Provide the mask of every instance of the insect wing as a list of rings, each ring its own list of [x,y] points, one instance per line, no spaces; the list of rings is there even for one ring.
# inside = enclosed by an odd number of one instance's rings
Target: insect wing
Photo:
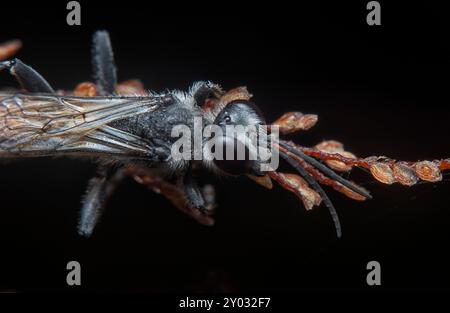
[[[0,157],[29,156],[37,156],[70,153],[105,154],[138,155],[144,156],[149,150],[148,142],[141,138],[121,131],[108,126],[107,124],[117,120],[156,110],[159,106],[168,101],[167,97],[72,97],[52,95],[41,95],[0,93]]]

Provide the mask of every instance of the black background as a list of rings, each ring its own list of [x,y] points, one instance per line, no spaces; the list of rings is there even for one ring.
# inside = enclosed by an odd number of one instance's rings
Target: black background
[[[215,226],[211,228],[199,225],[172,207],[166,200],[127,179],[113,197],[102,221],[91,239],[77,237],[76,226],[81,196],[95,168],[90,162],[71,159],[37,159],[2,165],[0,172],[0,291],[79,290],[99,291],[252,292],[327,290],[447,290],[450,277],[448,249],[450,230],[449,196],[450,186],[446,175],[443,182],[408,187],[383,185],[356,169],[351,176],[373,192],[374,199],[363,203],[353,201],[331,190],[329,194],[339,212],[343,226],[343,239],[337,240],[327,211],[323,206],[307,213],[294,195],[278,187],[270,192],[244,178],[216,182],[219,205]],[[345,143],[348,150],[360,156],[384,155],[403,160],[417,160],[449,157],[448,54],[442,9],[438,4],[391,1],[382,1],[382,26],[367,26],[366,1],[318,1],[314,4],[209,2],[204,3],[108,2],[81,1],[82,26],[66,25],[66,2],[48,4],[38,1],[32,4],[18,1],[2,5],[0,24],[0,41],[16,38],[23,39],[24,47],[18,56],[39,71],[54,87],[71,89],[79,82],[90,79],[90,39],[96,29],[110,30],[120,79],[140,78],[150,90],[185,89],[195,80],[212,80],[227,88],[246,85],[270,122],[290,110],[319,114],[319,125],[307,132],[292,137],[302,145],[313,145],[324,139],[335,139]],[[82,268],[82,287],[66,286],[66,263],[71,260],[80,261]],[[382,268],[382,287],[366,286],[366,263],[372,260],[380,261]],[[0,77],[1,87],[15,85],[5,71]]]

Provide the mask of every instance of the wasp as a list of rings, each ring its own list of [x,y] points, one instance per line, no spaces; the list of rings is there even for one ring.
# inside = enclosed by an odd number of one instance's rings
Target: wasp
[[[442,171],[450,169],[450,159],[414,162],[403,162],[384,157],[358,158],[337,141],[324,141],[313,147],[304,147],[278,136],[308,130],[318,122],[317,115],[290,111],[268,125],[260,109],[251,100],[252,96],[244,86],[225,91],[218,85],[207,81],[194,83],[187,92],[175,90],[160,93],[148,92],[139,80],[130,80],[118,83],[114,58],[109,35],[106,31],[97,31],[93,37],[92,60],[94,82],[82,82],[72,91],[55,90],[38,72],[17,58],[0,62],[0,70],[8,70],[17,80],[22,89],[11,91],[0,91],[0,158],[7,159],[54,156],[67,156],[93,159],[98,166],[96,174],[90,181],[82,203],[78,231],[80,235],[90,236],[101,217],[108,199],[125,176],[130,175],[139,183],[164,196],[176,207],[204,225],[214,225],[215,191],[211,185],[199,186],[196,175],[200,169],[207,168],[215,175],[246,176],[270,190],[274,181],[297,196],[308,210],[323,203],[328,208],[334,223],[337,236],[341,237],[341,228],[336,210],[321,185],[329,186],[352,199],[360,201],[371,199],[370,192],[338,174],[356,167],[368,170],[375,179],[386,184],[399,183],[408,186],[414,185],[420,180],[434,182],[442,180]],[[200,119],[205,126],[215,125],[222,128],[232,125],[256,126],[267,125],[267,133],[278,131],[278,135],[270,137],[270,144],[284,161],[294,169],[296,173],[281,173],[274,168],[268,171],[261,171],[258,166],[261,160],[247,157],[237,160],[175,160],[171,152],[176,140],[172,135],[173,128],[178,124],[193,128],[195,119]],[[10,58],[21,46],[20,41],[11,41],[0,46],[0,60]],[[236,140],[225,133],[217,139],[219,144],[227,147]]]

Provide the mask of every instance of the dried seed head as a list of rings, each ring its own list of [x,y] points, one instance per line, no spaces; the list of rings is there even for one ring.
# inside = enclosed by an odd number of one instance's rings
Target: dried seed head
[[[237,100],[249,100],[252,96],[252,94],[250,94],[245,86],[241,86],[243,87],[238,87],[230,90],[223,95],[220,99],[223,105],[226,105],[231,102]]]
[[[120,83],[116,86],[116,93],[120,95],[147,95],[148,93],[145,89],[143,84],[140,80],[136,79],[130,79],[132,80],[127,80]]]
[[[331,153],[335,153],[344,151],[344,148],[343,144],[337,141],[331,140],[327,140],[329,141],[323,141],[315,146],[315,148],[321,151]]]
[[[446,170],[450,169],[450,159],[444,159],[446,160],[442,160],[440,166],[440,170]]]
[[[278,173],[288,186],[288,188],[296,194],[302,201],[306,209],[307,210],[311,210],[315,206],[319,206],[322,200],[319,194],[309,187],[307,183],[299,176],[295,174],[285,173]]]
[[[361,160],[364,162],[368,164],[371,164],[378,161],[379,159],[380,161],[380,157],[376,156],[371,156],[367,157]]]
[[[95,84],[91,82],[84,82],[79,84],[78,84],[74,90],[73,94],[76,96],[83,97],[92,97],[97,96],[97,88]]]
[[[339,183],[337,184],[343,187],[342,188],[338,190],[348,197],[354,200],[361,201],[367,200],[366,199],[366,198],[360,194],[355,192]],[[360,186],[357,187],[369,193],[366,189]]]
[[[393,165],[393,174],[395,179],[400,183],[407,186],[411,186],[417,183],[418,179],[413,169],[407,165],[403,162],[398,162]]]
[[[420,162],[415,163],[415,170],[420,179],[431,182],[436,182],[442,180],[442,174],[438,166],[434,163],[430,161],[424,161]]]
[[[19,40],[10,40],[12,41],[5,42],[0,44],[0,61],[3,60],[8,59],[17,53],[17,51],[21,49],[23,43]]]
[[[268,189],[272,189],[273,187],[273,185],[271,179],[268,175],[261,176],[257,176],[249,174],[247,176],[254,181],[260,185]]]
[[[343,172],[347,172],[351,170],[353,166],[351,165],[345,164],[344,162],[336,160],[326,160],[325,163],[331,168],[337,171]],[[338,154],[351,159],[356,159],[356,156],[353,154],[349,152],[345,151],[340,151],[342,152],[338,152]]]
[[[379,181],[385,184],[392,184],[396,181],[392,170],[388,164],[379,162],[378,162],[371,164],[370,169],[371,173],[375,179],[376,178]]]
[[[347,158],[356,159],[355,155],[349,152],[344,150],[344,147],[342,143],[332,140],[324,141],[315,146],[316,149],[323,152],[337,154]],[[344,163],[344,162],[337,160],[325,160],[325,162],[328,166],[337,171],[344,172],[351,170],[353,166]]]
[[[303,114],[300,112],[288,112],[283,115],[272,124],[279,127],[281,133],[286,134],[292,133],[301,130],[308,130],[316,124],[318,120],[318,116],[313,114]]]

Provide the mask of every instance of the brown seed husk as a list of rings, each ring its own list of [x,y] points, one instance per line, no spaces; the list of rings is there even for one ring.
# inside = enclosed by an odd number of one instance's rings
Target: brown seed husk
[[[224,106],[231,102],[237,100],[249,100],[252,96],[248,91],[246,87],[245,86],[241,86],[230,90],[223,95],[220,99]]]
[[[443,180],[442,179],[442,174],[438,166],[434,163],[430,161],[420,161],[422,162],[417,162],[415,165],[415,170],[420,179],[431,182],[435,182]]]
[[[337,141],[331,140],[327,141],[324,141],[316,145],[315,148],[322,152],[338,154],[342,156],[347,158],[356,159],[356,156],[352,153],[344,150],[343,144]],[[348,165],[341,161],[337,160],[325,160],[325,163],[334,170],[342,172],[346,172],[351,170],[353,166],[352,165]]]
[[[344,151],[344,147],[343,144],[337,141],[333,140],[326,140],[328,141],[323,141],[315,146],[315,148],[323,152],[334,153],[340,152]]]
[[[249,174],[247,176],[254,181],[260,185],[268,189],[272,189],[273,187],[273,185],[271,179],[268,175],[261,176],[257,176]]]
[[[402,162],[398,162],[393,165],[393,173],[394,177],[397,181],[403,185],[410,186],[411,186],[417,183],[418,179],[413,169],[404,163]]]
[[[21,49],[23,43],[19,40],[10,40],[12,41],[5,42],[0,44],[0,61],[5,60],[10,58],[17,53],[17,51]]]
[[[357,193],[339,183],[338,184],[343,187],[339,191],[348,197],[354,200],[361,201],[367,200],[366,199],[366,198],[358,193]],[[360,186],[358,186],[359,188],[364,190],[368,192],[366,189]]]
[[[318,116],[313,114],[304,114],[300,112],[288,112],[283,115],[272,124],[278,126],[281,133],[287,134],[302,130],[308,130],[316,124],[318,120]]]
[[[378,162],[371,165],[370,168],[371,173],[375,179],[385,184],[392,184],[396,181],[392,170],[389,165],[385,163]]]
[[[353,166],[352,165],[348,165],[341,161],[335,160],[326,160],[325,163],[331,168],[337,171],[343,172],[347,172],[351,170]],[[356,159],[356,156],[353,154],[349,152],[346,151],[337,152],[337,153],[347,158]]]
[[[278,173],[285,181],[289,186],[292,191],[301,199],[304,205],[306,210],[311,210],[315,206],[319,206],[322,200],[319,194],[309,187],[307,183],[304,179],[299,176],[295,174],[285,173]]]
[[[95,84],[91,82],[84,82],[79,84],[75,87],[73,94],[76,96],[83,97],[92,97],[97,96],[97,88]]]
[[[148,93],[145,89],[143,84],[140,80],[136,79],[129,79],[131,80],[127,80],[120,83],[116,86],[116,93],[120,95],[147,95]]]

